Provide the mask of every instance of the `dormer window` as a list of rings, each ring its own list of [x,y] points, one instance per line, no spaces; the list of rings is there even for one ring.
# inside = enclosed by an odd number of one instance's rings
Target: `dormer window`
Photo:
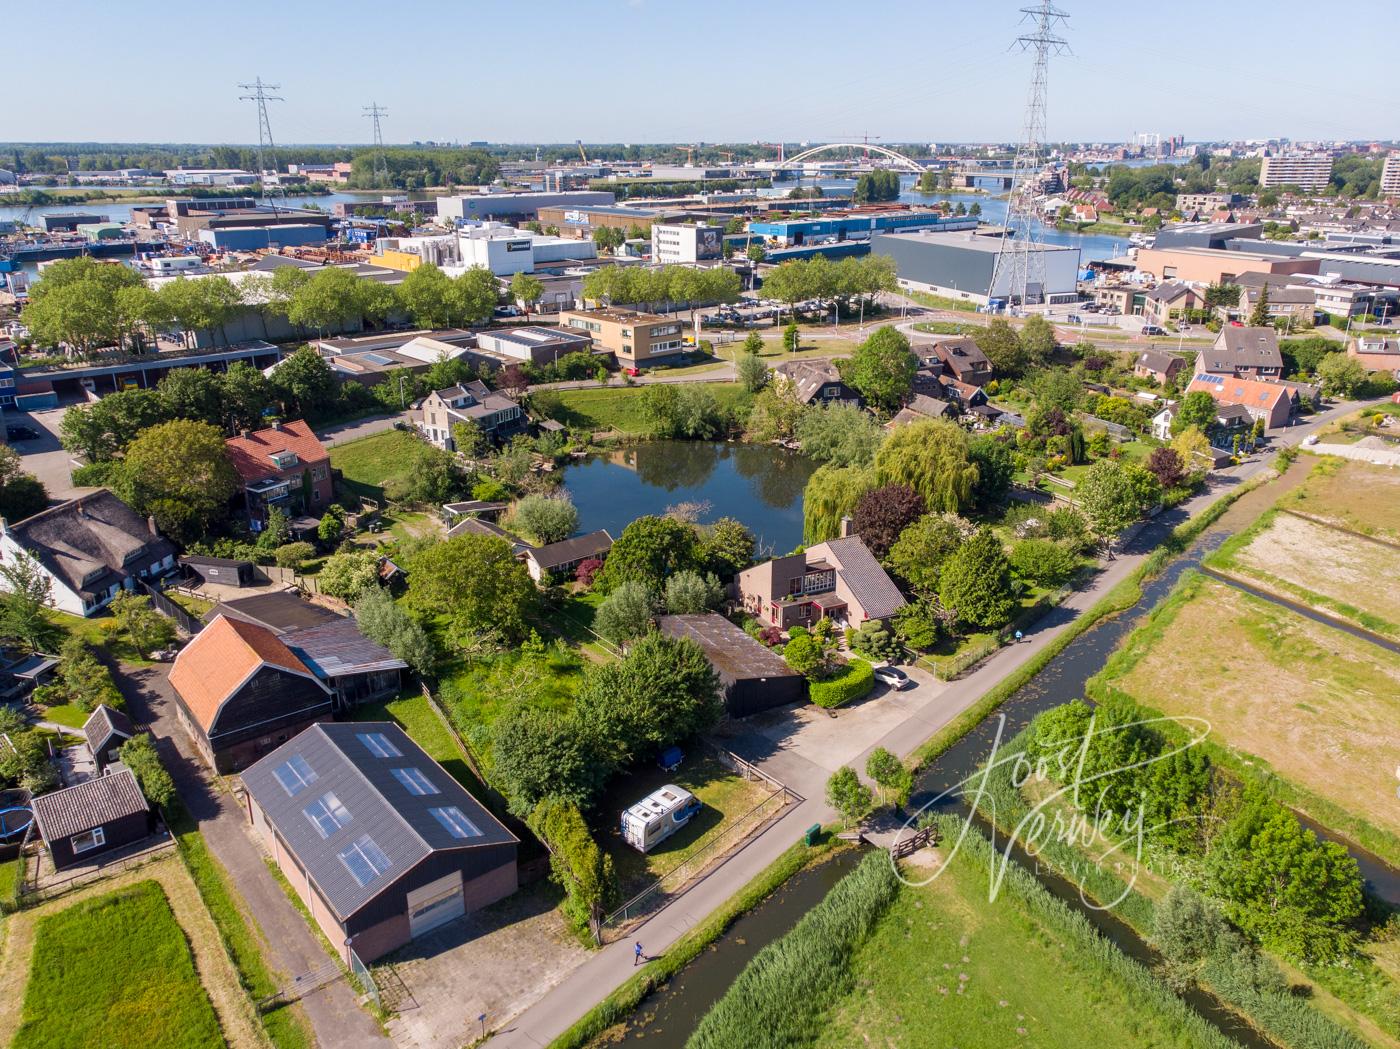
[[[271,453],[269,457],[275,466],[279,469],[285,469],[296,466],[298,462],[298,456],[294,451],[287,450]]]

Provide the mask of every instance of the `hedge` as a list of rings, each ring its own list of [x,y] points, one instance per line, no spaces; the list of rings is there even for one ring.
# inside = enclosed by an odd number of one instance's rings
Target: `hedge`
[[[874,689],[874,666],[863,659],[852,658],[836,676],[823,680],[810,682],[809,695],[812,702],[821,707],[830,709],[865,696]]]
[[[686,1049],[728,1049],[737,1045],[752,1049],[776,1049],[809,1043],[816,1038],[824,1019],[821,1006],[849,990],[853,979],[849,960],[895,897],[900,883],[888,853],[879,849],[871,853],[781,939],[763,948],[746,966],[720,1001],[705,1015],[686,1044]]]

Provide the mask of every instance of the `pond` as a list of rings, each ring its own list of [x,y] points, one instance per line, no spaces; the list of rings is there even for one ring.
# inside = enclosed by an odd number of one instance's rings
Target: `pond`
[[[564,468],[563,483],[579,512],[579,528],[584,532],[605,528],[615,539],[633,519],[647,515],[659,515],[680,504],[698,504],[697,520],[708,523],[721,517],[736,517],[757,536],[759,557],[790,552],[802,543],[802,492],[817,464],[802,455],[773,445],[694,441],[658,440],[623,447]]]

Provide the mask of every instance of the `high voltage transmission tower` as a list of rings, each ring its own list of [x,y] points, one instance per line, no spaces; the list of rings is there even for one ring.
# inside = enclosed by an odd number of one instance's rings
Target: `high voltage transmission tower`
[[[373,102],[368,106],[363,108],[363,115],[372,119],[373,127],[373,143],[376,149],[375,169],[376,180],[382,188],[387,188],[389,180],[381,126],[381,118],[388,115],[388,109]]]
[[[1023,23],[1030,23],[1034,30],[1018,37],[1012,46],[1035,54],[1034,71],[1026,110],[1024,136],[1018,146],[1013,168],[1012,184],[1005,225],[988,294],[990,300],[1001,288],[1009,304],[1025,305],[1043,302],[1046,278],[1040,223],[1035,213],[1035,190],[1040,170],[1046,127],[1046,99],[1048,60],[1051,54],[1060,55],[1069,53],[1068,43],[1055,33],[1069,17],[1049,0],[1042,0],[1034,6],[1023,8]]]
[[[269,171],[268,162],[270,158],[274,172],[276,167],[275,147],[271,131],[267,108],[268,101],[284,101],[282,97],[267,93],[279,89],[279,85],[263,83],[259,76],[252,84],[246,83],[237,85],[242,89],[251,93],[240,96],[240,100],[253,101],[257,106],[259,126],[258,160],[259,172],[259,180],[262,186],[264,198],[269,195],[265,176]],[[274,179],[273,193],[282,193],[280,180]]]

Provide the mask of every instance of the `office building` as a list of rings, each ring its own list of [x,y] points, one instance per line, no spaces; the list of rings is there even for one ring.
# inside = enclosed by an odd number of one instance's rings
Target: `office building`
[[[994,288],[992,283],[996,260],[1002,244],[1002,236],[944,232],[877,234],[872,240],[871,253],[888,257],[895,262],[899,286],[978,304],[988,304],[989,297],[1006,300],[1012,293],[1010,267],[1004,267]],[[1076,302],[1079,265],[1079,249],[1061,245],[1041,244],[1033,248],[1041,256],[1044,277],[1043,286],[1030,289],[1030,303]]]
[[[560,312],[560,326],[589,333],[599,351],[612,353],[620,366],[627,368],[643,366],[657,358],[686,352],[686,345],[682,334],[683,325],[679,320],[623,309],[610,307],[599,309]]]
[[[1259,183],[1262,188],[1274,188],[1290,186],[1309,192],[1324,189],[1331,180],[1333,158],[1326,154],[1286,154],[1263,158],[1260,172]]]
[[[652,246],[653,262],[660,264],[677,264],[720,260],[723,254],[722,248],[724,231],[721,227],[704,224],[658,224],[652,226]]]

